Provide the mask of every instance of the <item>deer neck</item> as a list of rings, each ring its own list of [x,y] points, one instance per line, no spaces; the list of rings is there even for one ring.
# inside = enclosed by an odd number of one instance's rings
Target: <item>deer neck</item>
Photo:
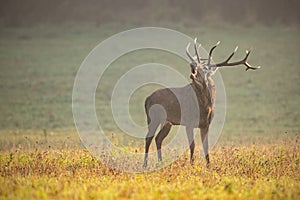
[[[208,107],[212,105],[211,96],[211,91],[210,91],[208,82],[204,81],[203,82],[199,84],[194,82],[191,84],[194,90],[197,97],[198,102],[200,106]]]

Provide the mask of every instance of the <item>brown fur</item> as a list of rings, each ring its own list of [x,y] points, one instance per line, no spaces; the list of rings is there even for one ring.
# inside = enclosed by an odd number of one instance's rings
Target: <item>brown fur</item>
[[[156,91],[147,98],[145,102],[145,108],[147,116],[148,128],[148,132],[146,138],[145,154],[144,167],[147,167],[148,150],[157,128],[161,124],[161,129],[155,138],[158,155],[158,160],[162,161],[161,150],[161,145],[163,140],[168,134],[172,125],[181,125],[185,126],[190,146],[191,158],[191,163],[193,162],[194,144],[194,139],[193,128],[200,128],[204,152],[206,156],[207,165],[209,163],[207,134],[213,117],[215,100],[215,87],[213,79],[205,73],[202,65],[198,63],[197,67],[192,67],[192,73],[191,75],[192,83],[180,88],[164,88]]]

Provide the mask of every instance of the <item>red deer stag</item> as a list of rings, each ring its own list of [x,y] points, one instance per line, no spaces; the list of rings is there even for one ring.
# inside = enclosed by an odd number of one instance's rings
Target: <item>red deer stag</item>
[[[213,119],[216,95],[214,83],[212,76],[218,67],[240,65],[242,64],[246,66],[246,71],[250,69],[255,70],[260,67],[254,67],[247,63],[250,51],[246,51],[246,55],[244,59],[236,62],[229,62],[237,50],[237,47],[226,60],[220,63],[214,64],[211,63],[213,50],[218,46],[220,42],[211,48],[207,59],[202,59],[199,54],[199,50],[200,44],[197,48],[197,40],[195,37],[194,44],[194,48],[196,56],[193,58],[189,52],[190,42],[186,48],[186,53],[190,60],[191,75],[192,83],[180,88],[166,88],[160,89],[148,96],[145,102],[145,108],[147,116],[148,130],[145,141],[145,150],[144,163],[143,167],[147,166],[148,153],[151,142],[159,125],[162,126],[155,139],[157,149],[158,161],[162,161],[161,146],[163,141],[170,131],[172,125],[182,125],[186,127],[186,132],[188,139],[190,150],[190,161],[193,165],[193,156],[195,146],[193,128],[200,128],[202,144],[207,164],[207,166],[210,162],[208,151],[208,133],[210,124]]]

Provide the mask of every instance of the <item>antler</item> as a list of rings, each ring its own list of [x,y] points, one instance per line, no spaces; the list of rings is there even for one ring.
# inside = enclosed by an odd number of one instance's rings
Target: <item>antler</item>
[[[200,48],[201,44],[200,44],[198,48],[197,46],[197,38],[195,38],[194,41],[194,47],[198,62],[200,63],[200,58],[198,50]]]
[[[208,60],[207,65],[210,66],[210,63],[212,58],[212,54],[214,50],[220,43],[220,41],[218,41],[210,50]]]
[[[216,45],[212,47],[209,53],[209,56],[207,66],[212,67],[216,67],[231,66],[240,65],[242,64],[246,66],[246,71],[250,69],[255,70],[260,68],[260,66],[255,67],[250,65],[247,61],[248,58],[251,52],[252,51],[246,51],[246,55],[245,58],[239,61],[235,62],[229,63],[230,60],[234,55],[238,48],[238,45],[235,49],[226,60],[220,63],[214,64],[210,64],[212,58],[212,54],[214,50],[220,43],[220,40]]]
[[[192,62],[195,62],[189,51],[190,44],[189,42],[186,48],[186,53],[188,57],[189,57]]]
[[[199,53],[199,52],[201,45],[200,43],[197,47],[197,38],[195,38],[194,41],[194,48],[198,63],[202,63],[200,62],[208,59],[202,58],[201,57]],[[191,55],[189,51],[190,44],[189,42],[186,48],[186,53],[192,62],[195,62],[195,58],[192,56]]]

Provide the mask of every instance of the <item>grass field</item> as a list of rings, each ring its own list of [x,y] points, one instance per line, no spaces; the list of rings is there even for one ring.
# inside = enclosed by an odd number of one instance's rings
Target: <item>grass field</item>
[[[170,199],[300,199],[300,147],[299,143],[300,119],[299,92],[300,78],[299,59],[300,41],[298,28],[253,26],[247,27],[227,25],[223,27],[193,26],[181,24],[170,24],[166,25],[159,24],[179,31],[196,38],[208,49],[219,40],[223,41],[214,54],[216,62],[223,59],[239,44],[240,50],[236,56],[241,58],[247,48],[252,47],[254,52],[250,57],[249,62],[263,67],[258,71],[245,72],[241,67],[220,69],[224,82],[227,96],[227,111],[226,120],[222,134],[218,143],[211,153],[212,162],[210,168],[205,167],[204,159],[198,156],[194,166],[190,166],[188,159],[188,152],[174,163],[164,169],[150,173],[136,174],[125,173],[109,169],[87,151],[81,144],[73,123],[71,103],[73,82],[77,71],[84,58],[97,44],[113,34],[135,27],[135,25],[108,24],[97,27],[91,25],[37,26],[29,28],[0,28],[0,108],[1,112],[0,119],[0,199],[114,199],[118,198],[129,199],[155,199],[159,198]],[[106,73],[107,80],[115,80],[126,70],[140,64],[153,61],[174,67],[188,77],[188,63],[168,53],[151,50],[130,53],[118,59]],[[132,110],[133,118],[140,124],[146,123],[143,108],[143,99],[135,98]],[[97,92],[96,97],[97,114],[101,116],[101,101],[112,89],[111,85],[105,83],[98,87],[107,87],[107,94]],[[115,133],[114,124],[108,120],[106,124],[107,129]],[[144,147],[138,146],[137,151],[142,152]],[[155,88],[146,88],[146,93]],[[138,166],[143,161],[137,161]],[[197,151],[201,151],[198,144]]]
[[[299,141],[288,140],[278,143],[253,145],[249,146],[224,146],[215,148],[211,154],[212,158],[212,165],[206,169],[204,159],[198,160],[192,168],[186,155],[164,169],[152,173],[134,174],[119,172],[108,168],[90,155],[88,151],[81,149],[64,148],[58,149],[51,148],[43,150],[25,150],[19,149],[13,152],[1,152],[1,175],[0,179],[3,186],[0,190],[1,198],[8,199],[50,199],[54,198],[63,199],[138,199],[156,199],[160,198],[167,199],[298,199],[300,194],[299,173],[300,150]]]

